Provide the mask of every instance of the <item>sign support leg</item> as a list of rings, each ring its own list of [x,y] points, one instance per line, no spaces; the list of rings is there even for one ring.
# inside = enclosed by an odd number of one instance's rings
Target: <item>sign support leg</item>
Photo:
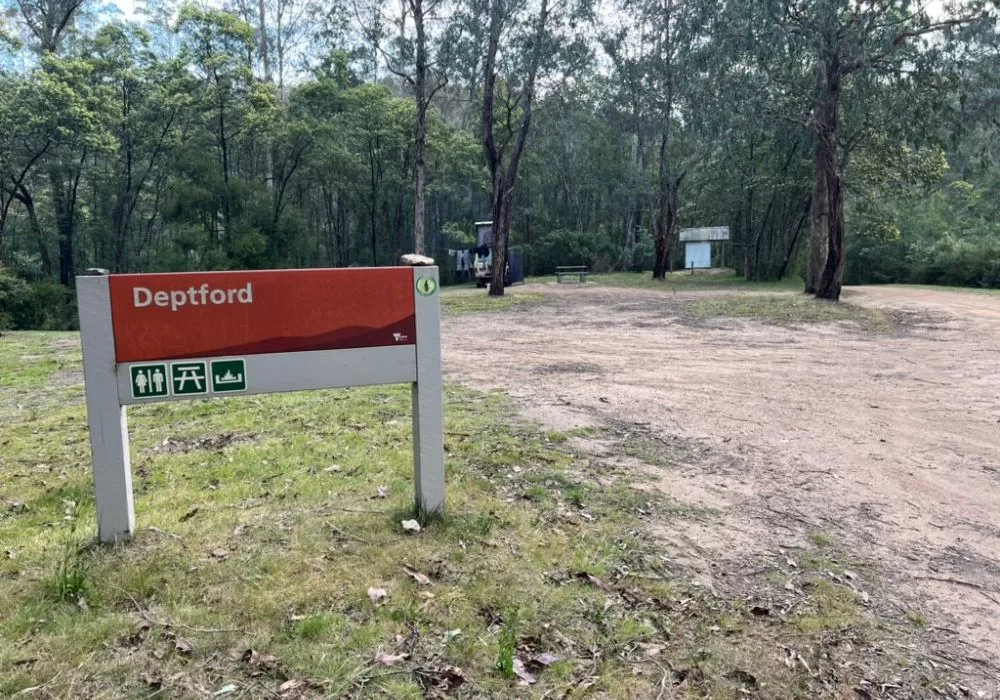
[[[135,520],[126,411],[119,401],[108,276],[78,276],[77,289],[90,441],[92,451],[99,540],[105,543],[123,542],[130,539],[135,529]]]
[[[445,496],[444,447],[443,434],[443,409],[440,322],[440,305],[438,267],[413,267],[416,326],[416,381],[412,386],[413,422],[413,437],[416,501],[418,512],[424,516],[443,513]]]

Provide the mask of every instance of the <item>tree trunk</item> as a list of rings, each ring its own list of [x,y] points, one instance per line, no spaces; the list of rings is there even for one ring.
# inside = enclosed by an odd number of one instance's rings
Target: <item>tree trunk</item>
[[[426,163],[427,113],[429,102],[426,83],[427,75],[427,56],[423,9],[423,0],[410,0],[410,8],[412,12],[416,33],[415,78],[414,82],[417,117],[415,148],[414,235],[414,252],[419,255],[425,255],[426,245],[426,187],[427,182]]]
[[[44,277],[53,277],[53,265],[49,252],[45,234],[38,219],[33,198],[28,189],[21,183],[17,183],[17,192],[15,196],[24,207],[28,215],[30,227],[35,236],[39,250],[42,273]]]
[[[817,157],[821,165],[825,188],[827,212],[826,221],[826,254],[819,272],[815,293],[818,298],[839,300],[846,257],[844,247],[844,219],[843,174],[838,158],[838,129],[841,67],[838,56],[834,55],[827,61],[825,91],[823,103],[823,119],[817,124],[819,131],[817,141],[818,148]]]
[[[655,257],[653,273],[653,279],[664,280],[670,266],[670,250],[672,241],[670,234],[672,209],[670,203],[672,187],[669,178],[669,129],[665,127],[660,140],[658,164],[658,184],[656,216],[654,222],[655,246]]]
[[[265,0],[258,0],[258,28],[260,36],[259,50],[264,71],[264,79],[267,84],[273,84],[273,77],[267,33],[266,11]],[[265,132],[264,139],[265,161],[265,183],[267,191],[272,191],[274,179],[274,151],[272,138]]]
[[[811,218],[808,261],[805,279],[805,293],[815,293],[821,278],[827,255],[828,224],[829,218],[829,201],[821,135],[818,128],[815,135],[814,176],[811,209]]]
[[[507,269],[510,217],[520,161],[525,148],[531,124],[535,84],[542,57],[543,37],[549,13],[548,0],[542,0],[535,23],[535,33],[532,51],[522,93],[523,101],[517,102],[523,111],[517,133],[516,141],[508,157],[497,148],[494,136],[493,110],[496,78],[495,68],[501,33],[503,8],[498,0],[493,0],[490,10],[489,36],[484,71],[484,92],[481,127],[484,152],[492,180],[492,200],[493,220],[491,240],[492,261],[489,296],[503,296]]]
[[[491,242],[492,259],[489,292],[490,296],[503,296],[509,254],[508,235],[498,236],[498,230],[509,231],[510,216],[513,197],[513,187],[508,187],[501,177],[501,182],[495,184],[494,190],[500,193],[499,197],[494,198],[492,209],[492,218],[493,222]]]
[[[128,242],[131,238],[132,220],[131,214],[133,207],[131,200],[133,194],[130,185],[128,191],[120,192],[112,212],[112,223],[114,239],[113,243],[112,270],[118,273],[128,272]]]
[[[57,167],[49,171],[54,212],[58,236],[59,268],[59,277],[60,283],[66,286],[72,286],[75,275],[74,242],[75,232],[75,204],[76,186],[72,184],[68,193],[64,188],[63,172]]]

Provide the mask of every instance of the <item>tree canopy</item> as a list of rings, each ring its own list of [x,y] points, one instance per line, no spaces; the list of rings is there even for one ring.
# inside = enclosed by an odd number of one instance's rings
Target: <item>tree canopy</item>
[[[69,324],[74,275],[97,266],[118,272],[394,264],[401,253],[422,251],[441,261],[448,279],[456,251],[470,247],[473,221],[494,219],[494,265],[502,269],[510,246],[523,252],[530,272],[543,273],[560,264],[588,264],[594,269],[642,269],[661,279],[684,264],[677,230],[691,226],[729,226],[725,260],[752,281],[801,276],[807,291],[835,300],[843,283],[902,281],[1000,287],[1000,44],[995,3],[974,0],[942,4],[913,0],[772,0],[740,4],[711,0],[342,0],[221,0],[216,3],[140,2],[134,19],[100,0],[0,0],[0,325]]]

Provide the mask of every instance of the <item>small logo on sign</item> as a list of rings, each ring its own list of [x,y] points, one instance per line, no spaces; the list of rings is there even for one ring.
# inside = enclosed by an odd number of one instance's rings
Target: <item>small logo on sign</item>
[[[418,277],[416,284],[416,288],[419,294],[423,296],[431,296],[437,291],[437,282],[433,278],[427,277]]]
[[[393,338],[397,343],[404,342],[408,340],[408,335],[401,333],[393,333]]]

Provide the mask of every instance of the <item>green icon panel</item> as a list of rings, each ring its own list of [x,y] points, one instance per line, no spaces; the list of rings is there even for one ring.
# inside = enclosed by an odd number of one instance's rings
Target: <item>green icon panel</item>
[[[167,367],[165,363],[133,365],[130,368],[131,392],[133,399],[141,399],[163,397],[168,396],[170,386],[168,380]]]
[[[171,389],[174,396],[206,395],[209,391],[206,362],[202,361],[171,362],[170,370]]]
[[[234,360],[220,360],[211,362],[211,384],[213,393],[247,392],[247,377],[244,359],[236,359]]]

